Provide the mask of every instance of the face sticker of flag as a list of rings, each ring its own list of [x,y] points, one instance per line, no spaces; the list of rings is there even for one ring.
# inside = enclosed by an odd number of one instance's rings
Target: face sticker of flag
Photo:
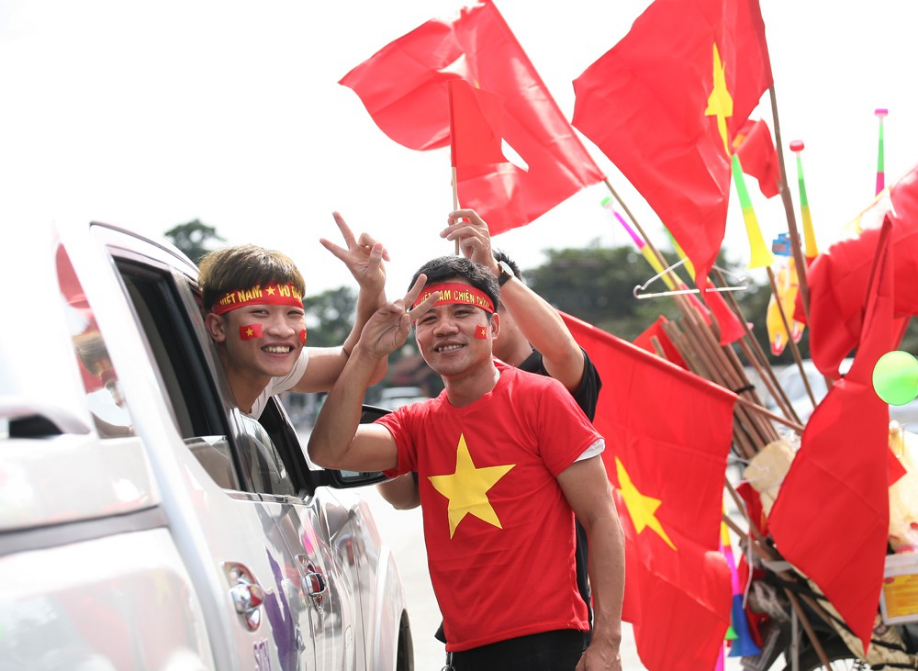
[[[301,329],[299,333],[299,337],[301,344],[305,345],[307,340],[307,331],[304,327],[304,329]]]
[[[254,324],[241,326],[239,327],[240,340],[246,340],[263,337],[262,324]]]
[[[481,340],[487,339],[487,330],[485,326],[477,326],[475,335],[476,339],[483,339]]]

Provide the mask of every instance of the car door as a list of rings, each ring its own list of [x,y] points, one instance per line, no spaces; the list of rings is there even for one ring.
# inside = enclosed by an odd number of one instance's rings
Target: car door
[[[315,641],[326,635],[323,627],[316,627],[316,600],[306,593],[320,587],[290,548],[277,517],[283,511],[274,499],[297,496],[281,456],[271,452],[270,440],[232,409],[226,399],[221,369],[207,339],[193,286],[195,268],[166,249],[115,228],[95,224],[92,232],[100,246],[74,239],[75,253],[87,275],[87,291],[96,290],[105,309],[97,314],[100,327],[117,345],[111,353],[123,374],[124,392],[132,408],[142,408],[135,420],[135,431],[145,442],[165,500],[169,502],[169,525],[182,541],[182,552],[208,605],[205,610],[219,668],[236,669],[280,670],[336,668],[335,661],[317,655]],[[305,564],[313,566],[315,576],[327,573],[321,553],[314,553]]]

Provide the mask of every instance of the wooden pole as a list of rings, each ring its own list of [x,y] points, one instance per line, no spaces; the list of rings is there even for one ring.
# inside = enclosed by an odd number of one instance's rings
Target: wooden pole
[[[789,235],[791,241],[793,254],[797,268],[800,294],[805,314],[809,323],[809,291],[806,276],[807,267],[794,212],[793,205],[788,186],[784,161],[783,145],[777,108],[775,87],[769,87],[775,136],[775,141],[781,178],[780,191],[787,219]]]
[[[453,209],[454,211],[459,209],[458,188],[457,169],[454,165],[452,168],[452,187]],[[460,241],[456,238],[454,248],[455,255],[460,255]]]

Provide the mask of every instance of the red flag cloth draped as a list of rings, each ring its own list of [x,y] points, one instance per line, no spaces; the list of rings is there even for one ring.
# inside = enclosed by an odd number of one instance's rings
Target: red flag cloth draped
[[[818,585],[867,650],[879,604],[889,529],[888,460],[888,406],[874,393],[872,375],[877,359],[893,347],[893,249],[890,245],[892,226],[888,219],[880,231],[870,280],[860,342],[852,367],[842,380],[835,384],[810,418],[803,433],[801,444],[770,513],[769,527],[779,553]]]
[[[706,291],[704,295],[706,303],[717,322],[719,333],[719,345],[727,346],[743,337],[746,333],[740,320],[717,291]],[[709,278],[705,278],[705,289],[716,289],[716,287]]]
[[[508,162],[501,151],[501,126],[502,104],[500,97],[473,87],[466,80],[448,80],[449,111],[452,167],[464,167]]]
[[[525,225],[587,186],[605,178],[587,152],[494,4],[487,1],[463,9],[452,20],[431,20],[393,42],[347,74],[340,82],[355,91],[380,129],[397,142],[412,149],[425,150],[448,146],[450,137],[446,82],[451,79],[464,79],[485,90],[504,99],[503,138],[525,163],[529,171],[512,164],[458,168],[458,195],[462,206],[474,209],[488,222],[492,235]]]
[[[656,354],[656,350],[653,344],[653,338],[657,338],[664,353],[666,360],[687,370],[688,367],[681,355],[664,330],[664,325],[668,323],[667,318],[661,315],[657,319],[652,325],[636,338],[634,339],[633,344],[649,352]]]
[[[733,141],[734,150],[740,160],[743,172],[757,179],[760,190],[767,199],[779,194],[779,167],[777,154],[768,125],[764,120],[753,121],[748,119],[736,136]]]
[[[859,237],[837,243],[819,255],[807,271],[810,299],[809,319],[811,356],[816,367],[826,376],[837,379],[840,363],[858,343],[862,331],[864,298],[879,238],[879,228],[865,229]],[[918,314],[918,284],[915,280],[915,269],[918,265],[918,165],[890,189],[889,200],[891,207],[888,217],[892,224],[891,243],[896,249],[895,264],[891,269],[894,279],[894,315],[901,320],[894,327],[900,333],[905,330],[905,318]],[[794,319],[805,321],[799,297]]]
[[[764,26],[757,0],[656,0],[635,22],[627,35],[574,81],[576,97],[573,125],[593,141],[618,167],[660,217],[695,266],[697,286],[703,285],[723,241],[731,177],[730,142],[773,82],[765,38]]]
[[[637,648],[643,664],[651,671],[690,671],[713,669],[730,622],[732,594],[730,570],[718,548],[727,457],[732,440],[734,394],[664,360],[562,312],[563,319],[579,344],[588,352],[603,381],[593,424],[606,439],[605,461],[626,535],[626,580],[623,618],[633,623]]]

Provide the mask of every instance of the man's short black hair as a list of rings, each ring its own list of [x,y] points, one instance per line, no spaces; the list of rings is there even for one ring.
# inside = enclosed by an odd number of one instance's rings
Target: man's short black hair
[[[413,275],[409,287],[413,286],[418,277],[422,274],[427,275],[427,282],[425,286],[446,281],[455,278],[461,278],[488,296],[497,310],[499,306],[499,286],[496,278],[489,268],[461,256],[450,255],[437,258],[427,262]]]

